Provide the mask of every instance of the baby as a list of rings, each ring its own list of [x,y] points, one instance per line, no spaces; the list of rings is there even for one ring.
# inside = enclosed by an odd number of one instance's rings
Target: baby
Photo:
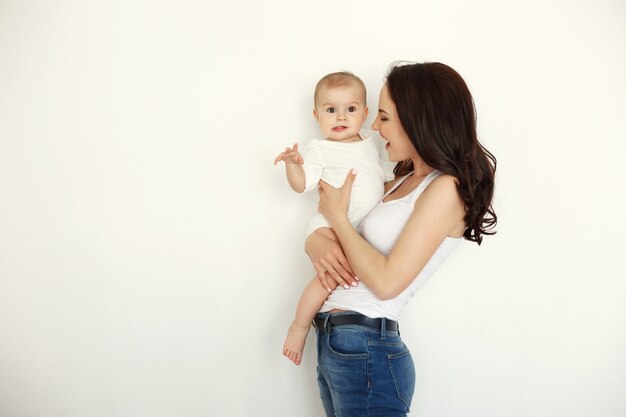
[[[358,174],[353,185],[348,216],[356,229],[361,221],[379,202],[383,194],[385,180],[392,180],[394,175],[384,176],[383,165],[385,160],[383,142],[378,138],[361,132],[361,128],[368,115],[365,86],[361,79],[348,72],[336,72],[324,76],[317,84],[315,89],[313,114],[325,138],[310,141],[301,156],[296,143],[292,148],[288,147],[275,158],[274,165],[281,161],[285,162],[287,179],[292,189],[300,194],[315,189],[321,179],[334,187],[342,187],[350,169],[356,169]],[[296,364],[300,364],[306,338],[312,321],[332,289],[325,289],[315,277],[306,287],[299,302],[294,319],[289,328],[283,348],[283,354]],[[323,232],[336,239],[326,219],[319,213],[310,220],[307,235],[321,228]]]

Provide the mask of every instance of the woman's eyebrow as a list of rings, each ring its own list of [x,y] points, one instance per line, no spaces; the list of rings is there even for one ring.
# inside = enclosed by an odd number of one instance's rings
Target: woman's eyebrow
[[[384,110],[379,108],[378,112],[381,113],[385,113],[383,114],[389,115],[389,113]]]

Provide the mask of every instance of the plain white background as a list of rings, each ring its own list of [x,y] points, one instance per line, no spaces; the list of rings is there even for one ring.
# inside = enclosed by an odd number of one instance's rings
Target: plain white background
[[[504,2],[492,0],[258,2],[170,1],[2,1],[0,5],[0,415],[4,417],[71,417],[322,416],[316,385],[314,344],[311,335],[302,366],[295,367],[279,355],[284,335],[301,290],[314,271],[302,250],[306,223],[315,208],[315,195],[298,196],[288,188],[282,167],[272,167],[273,158],[283,147],[318,135],[311,113],[313,86],[323,74],[345,68],[361,76],[369,88],[368,101],[373,114],[388,65],[395,60],[443,61],[461,72],[475,96],[480,139],[498,158],[496,209],[499,215],[498,234],[479,247],[465,242],[406,308],[400,326],[416,362],[418,380],[411,416],[459,417],[617,417],[626,415],[626,258],[624,254],[626,169],[626,5],[618,0]]]

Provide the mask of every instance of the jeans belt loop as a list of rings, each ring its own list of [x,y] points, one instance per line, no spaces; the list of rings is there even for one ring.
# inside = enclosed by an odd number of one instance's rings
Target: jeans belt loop
[[[331,325],[330,320],[331,315],[327,315],[324,321],[324,324],[323,329],[325,333],[329,334],[330,332]]]
[[[381,320],[381,326],[380,331],[381,339],[384,340],[386,339],[386,321],[387,319],[383,317]]]

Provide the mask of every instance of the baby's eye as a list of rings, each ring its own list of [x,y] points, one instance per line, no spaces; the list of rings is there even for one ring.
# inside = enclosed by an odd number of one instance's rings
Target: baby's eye
[[[358,109],[354,106],[350,106],[348,109],[349,112],[356,112],[357,110]]]
[[[332,107],[330,107],[325,110],[329,113],[334,113],[335,111],[336,110]]]

